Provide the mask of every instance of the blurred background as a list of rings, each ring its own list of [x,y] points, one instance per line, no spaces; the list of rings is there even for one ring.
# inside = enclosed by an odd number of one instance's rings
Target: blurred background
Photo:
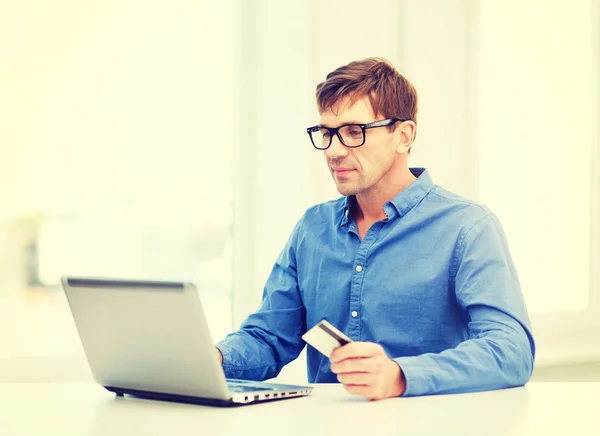
[[[420,96],[418,132],[409,165],[427,167],[436,183],[491,207],[503,224],[521,280],[538,345],[536,379],[600,379],[600,180],[599,109],[600,9],[597,0],[531,0],[311,0],[292,2],[273,0],[168,1],[2,0],[0,4],[0,381],[78,380],[90,378],[83,352],[58,278],[67,274],[195,281],[216,342],[233,330],[258,306],[264,283],[293,226],[308,206],[338,197],[320,153],[312,148],[304,128],[318,121],[313,90],[328,72],[346,63],[371,56],[387,57],[415,86]],[[306,379],[302,357],[283,372],[282,378]]]

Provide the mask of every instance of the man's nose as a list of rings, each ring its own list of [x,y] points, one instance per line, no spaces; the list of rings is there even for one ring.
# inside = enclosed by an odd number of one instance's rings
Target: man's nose
[[[337,135],[333,135],[331,145],[325,151],[328,158],[333,159],[346,156],[348,153],[348,148],[341,143],[339,138]]]

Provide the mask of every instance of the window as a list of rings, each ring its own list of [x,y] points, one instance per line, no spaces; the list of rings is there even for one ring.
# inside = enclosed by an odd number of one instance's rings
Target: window
[[[16,1],[4,2],[0,8],[1,105],[0,144],[0,330],[2,334],[0,358],[24,356],[45,357],[84,357],[59,280],[62,274],[132,277],[194,281],[198,286],[214,338],[219,338],[231,331],[232,248],[233,76],[233,0],[211,3],[209,15],[204,2],[154,2],[145,6],[135,1],[88,3],[73,0],[59,3],[36,2],[35,6]]]
[[[519,272],[525,298],[532,315],[556,312],[585,310],[589,306],[592,257],[592,187],[594,182],[592,168],[595,127],[592,109],[598,97],[594,92],[594,83],[597,79],[593,67],[591,3],[583,1],[564,9],[561,5],[544,2],[481,2],[480,10],[478,103],[479,182],[480,200],[493,208],[504,225]]]
[[[478,2],[477,63],[473,75],[477,80],[473,87],[476,104],[473,121],[477,148],[472,159],[478,162],[479,199],[493,208],[503,223],[520,276],[524,295],[530,312],[538,349],[537,365],[590,361],[600,357],[600,331],[599,232],[600,148],[597,122],[600,99],[598,88],[598,3],[589,1],[575,2],[565,9],[553,2]]]

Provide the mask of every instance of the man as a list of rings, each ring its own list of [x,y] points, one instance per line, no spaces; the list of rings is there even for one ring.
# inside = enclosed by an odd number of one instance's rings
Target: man
[[[532,375],[535,347],[517,275],[500,222],[488,208],[453,194],[434,184],[427,170],[408,168],[408,157],[416,132],[417,94],[413,86],[384,59],[372,58],[350,63],[330,73],[315,90],[321,123],[307,129],[313,146],[322,151],[341,198],[309,208],[296,225],[265,286],[262,302],[257,312],[248,317],[239,330],[217,344],[227,377],[260,380],[275,377],[284,365],[296,358],[304,346],[301,334],[325,318],[354,341],[335,350],[329,359],[309,346],[307,358],[309,382],[341,382],[348,392],[372,399],[505,388],[525,384]]]

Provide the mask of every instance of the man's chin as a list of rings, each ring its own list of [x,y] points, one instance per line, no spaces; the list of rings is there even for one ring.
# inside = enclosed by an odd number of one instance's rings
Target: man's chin
[[[350,196],[354,195],[358,192],[355,187],[343,185],[344,184],[336,184],[336,187],[339,193],[344,196]]]

